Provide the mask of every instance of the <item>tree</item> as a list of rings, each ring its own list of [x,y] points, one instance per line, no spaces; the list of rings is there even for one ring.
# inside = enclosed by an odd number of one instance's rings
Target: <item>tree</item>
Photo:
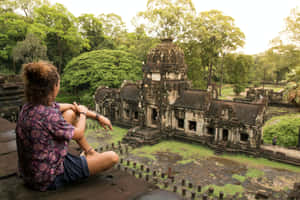
[[[234,54],[227,54],[224,58],[224,66],[226,73],[228,77],[228,81],[229,81],[234,84],[234,91],[236,95],[239,95],[245,88],[248,82],[249,78],[249,73],[253,70],[254,64],[254,60],[252,56],[248,55],[238,54],[240,55]]]
[[[299,45],[300,43],[300,10],[297,6],[297,8],[292,9],[289,17],[286,18],[286,28],[285,33],[286,31],[289,35],[291,40],[297,44]]]
[[[123,41],[122,41],[126,35],[127,31],[125,23],[123,22],[121,17],[120,16],[113,13],[109,13],[111,14],[102,14],[98,16],[99,20],[102,22],[103,26],[103,30],[105,35],[109,37],[115,42],[116,46],[120,45]]]
[[[191,0],[148,0],[147,5],[147,9],[143,12],[139,12],[136,19],[141,18],[147,22],[142,23],[146,25],[145,27],[148,34],[152,35],[159,38],[172,38],[179,39],[185,32],[189,30],[189,26],[196,11],[193,4]]]
[[[191,36],[192,40],[198,41],[198,45],[200,50],[200,56],[202,61],[203,67],[207,68],[208,73],[207,76],[207,85],[210,85],[214,66],[216,67],[217,61],[219,58],[219,56],[224,57],[224,54],[234,50],[244,45],[244,35],[239,28],[235,26],[233,17],[223,15],[221,11],[216,10],[212,10],[200,13],[193,23],[193,27],[191,32]]]
[[[0,6],[5,9],[10,9],[13,11],[21,10],[24,14],[27,17],[33,18],[34,9],[35,8],[40,7],[43,5],[47,5],[49,6],[50,4],[48,0],[3,0],[0,2]]]
[[[12,54],[15,62],[27,63],[40,60],[48,60],[47,55],[47,48],[46,46],[42,44],[42,42],[39,38],[32,34],[28,34],[25,39],[24,41],[18,42],[16,46],[13,48],[13,52]]]
[[[146,63],[147,55],[150,49],[157,45],[159,42],[159,40],[158,39],[147,36],[143,26],[142,24],[141,26],[136,28],[134,32],[128,33],[127,32],[126,38],[123,43],[126,47],[126,51],[131,53],[137,56],[138,59]]]
[[[65,68],[64,73],[62,78],[63,84],[66,90],[76,95],[81,95],[85,94],[89,102],[86,103],[90,104],[92,101],[92,96],[96,89],[101,85],[116,88],[120,86],[124,80],[131,80],[135,81],[142,78],[141,68],[142,64],[141,61],[137,60],[135,56],[129,53],[123,51],[117,50],[109,50],[98,50],[84,53],[79,56],[72,59]]]
[[[83,36],[88,42],[89,45],[87,50],[95,50],[104,48],[108,48],[110,49],[114,48],[114,46],[113,42],[104,35],[102,22],[92,14],[84,14],[79,17],[78,18],[80,31]]]
[[[0,13],[0,65],[4,66],[9,69],[13,65],[12,58],[12,50],[18,41],[22,41],[25,39],[27,28],[27,24],[23,16],[18,15],[12,12],[7,11]],[[16,70],[14,67],[14,72],[16,72]]]
[[[67,63],[70,60],[75,56],[79,55],[83,48],[88,48],[88,42],[82,38],[78,30],[76,18],[61,4],[56,4],[52,6],[43,5],[42,7],[35,9],[34,18],[34,22],[29,28],[29,32],[34,34],[40,38],[46,43],[48,51],[47,52],[48,58],[57,66],[60,73],[62,72],[62,69]]]

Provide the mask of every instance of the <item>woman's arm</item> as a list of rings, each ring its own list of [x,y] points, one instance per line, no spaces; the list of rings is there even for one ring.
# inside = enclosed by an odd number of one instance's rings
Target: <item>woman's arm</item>
[[[105,129],[110,128],[108,129],[112,130],[112,126],[110,120],[107,118],[103,116],[89,110],[87,112],[87,117],[94,119],[99,122],[101,126]]]
[[[83,149],[86,154],[90,151],[91,151],[92,148],[88,143],[85,137],[84,136],[85,127],[86,123],[86,117],[88,110],[85,106],[78,106],[75,102],[74,104],[75,108],[79,113],[79,118],[77,123],[75,126],[75,128],[73,138],[81,148],[82,149]]]
[[[74,105],[73,104],[63,103],[59,103],[60,111],[61,112],[63,112],[69,109],[71,109],[75,112],[77,112],[77,111]]]

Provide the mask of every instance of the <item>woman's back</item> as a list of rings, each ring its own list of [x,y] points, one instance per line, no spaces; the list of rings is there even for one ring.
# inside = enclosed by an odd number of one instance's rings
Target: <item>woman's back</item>
[[[42,190],[46,190],[47,188],[59,173],[60,175],[63,171],[63,163],[64,157],[67,153],[67,146],[68,142],[73,136],[74,127],[63,119],[59,111],[59,104],[54,103],[52,107],[50,106],[27,104],[24,105],[20,113],[16,128],[19,163],[19,171],[26,184],[35,189]]]

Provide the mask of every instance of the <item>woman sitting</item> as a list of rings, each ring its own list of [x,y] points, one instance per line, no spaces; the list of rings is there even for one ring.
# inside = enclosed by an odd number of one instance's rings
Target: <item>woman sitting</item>
[[[56,189],[68,184],[85,178],[92,175],[110,168],[119,161],[118,155],[112,151],[101,153],[97,153],[88,143],[84,135],[87,117],[97,120],[104,128],[112,129],[111,121],[106,118],[88,110],[85,106],[75,104],[61,104],[54,102],[60,88],[60,77],[55,67],[48,63],[44,62],[28,63],[23,66],[23,76],[25,84],[25,96],[27,101],[20,112],[16,128],[19,173],[27,186],[42,191]],[[74,156],[68,153],[68,144],[71,139],[75,140],[84,151],[84,156]]]

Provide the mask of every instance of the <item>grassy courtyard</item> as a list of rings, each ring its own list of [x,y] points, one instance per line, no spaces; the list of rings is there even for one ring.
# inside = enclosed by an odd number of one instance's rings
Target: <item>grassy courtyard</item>
[[[283,192],[285,194],[292,188],[294,183],[300,181],[300,167],[290,165],[272,161],[262,158],[257,158],[244,155],[240,155],[224,154],[220,156],[215,155],[212,149],[199,145],[177,141],[169,140],[150,146],[146,145],[141,147],[130,150],[129,155],[120,155],[124,160],[128,159],[137,162],[137,169],[141,165],[149,166],[161,173],[171,166],[176,173],[176,184],[180,184],[181,179],[186,178],[195,184],[202,185],[203,188],[199,195],[209,188],[214,188],[214,196],[218,195],[220,191],[224,192],[225,196],[237,193],[242,193],[251,194],[260,189],[267,190],[276,196],[280,196]],[[96,148],[120,141],[126,134],[128,130],[117,126],[113,126],[113,131],[108,131],[101,128],[97,122],[88,119],[88,128],[86,132],[87,137],[92,146]],[[158,182],[158,186],[164,188],[162,182]],[[126,167],[133,168],[132,164]],[[143,172],[143,178],[147,173]]]

